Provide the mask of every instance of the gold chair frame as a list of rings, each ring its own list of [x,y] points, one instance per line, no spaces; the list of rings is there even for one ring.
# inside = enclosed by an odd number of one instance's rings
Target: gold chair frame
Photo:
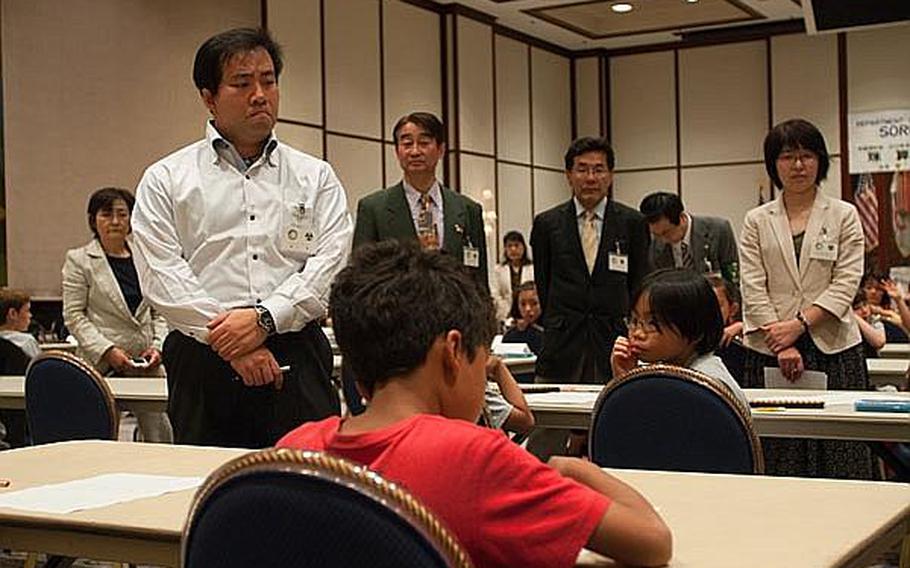
[[[181,564],[185,566],[189,531],[201,507],[219,487],[233,478],[254,472],[287,472],[310,476],[347,487],[390,509],[421,533],[451,568],[474,568],[471,560],[455,537],[431,511],[407,491],[366,467],[323,452],[279,448],[259,451],[243,455],[228,462],[209,475],[194,497],[184,528],[181,547]]]

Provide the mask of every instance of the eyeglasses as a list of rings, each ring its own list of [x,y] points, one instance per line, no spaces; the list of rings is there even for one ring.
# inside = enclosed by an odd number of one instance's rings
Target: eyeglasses
[[[588,166],[577,166],[572,168],[573,174],[583,177],[585,177],[592,174],[596,177],[602,177],[607,175],[609,171],[606,167],[602,166],[586,167]]]
[[[799,152],[785,152],[780,154],[777,159],[778,161],[792,165],[799,161],[803,164],[809,164],[817,161],[818,157],[815,153],[807,151],[801,151]]]
[[[624,317],[623,321],[630,333],[635,330],[638,330],[646,334],[656,333],[660,331],[660,325],[654,320],[641,320],[635,317]]]

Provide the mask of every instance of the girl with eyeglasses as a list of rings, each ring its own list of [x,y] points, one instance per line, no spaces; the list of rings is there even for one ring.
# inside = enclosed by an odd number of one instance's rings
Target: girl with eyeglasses
[[[628,337],[618,337],[612,350],[611,363],[614,377],[618,377],[643,363],[665,363],[696,370],[725,385],[732,394],[748,407],[748,400],[719,357],[714,355],[722,337],[724,328],[718,300],[709,281],[703,276],[692,271],[674,268],[655,271],[645,278],[632,300],[633,309],[626,321]]]

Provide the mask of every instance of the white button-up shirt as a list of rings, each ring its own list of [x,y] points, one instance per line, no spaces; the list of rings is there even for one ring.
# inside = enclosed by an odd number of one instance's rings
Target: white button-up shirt
[[[144,296],[166,319],[170,326],[205,343],[208,333],[205,325],[224,310],[261,303],[273,315],[278,333],[298,330],[326,313],[330,283],[347,261],[353,230],[344,190],[329,164],[292,148],[271,137],[262,155],[247,168],[234,149],[209,122],[205,139],[175,152],[147,168],[138,186],[132,220],[134,257]],[[285,236],[290,229],[301,228],[301,219],[312,222],[313,241],[309,251],[287,246]]]

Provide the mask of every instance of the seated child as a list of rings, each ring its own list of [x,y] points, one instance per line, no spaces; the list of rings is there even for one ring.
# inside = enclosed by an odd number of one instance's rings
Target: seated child
[[[542,346],[543,328],[537,323],[541,315],[540,304],[535,284],[532,280],[521,284],[518,289],[517,301],[521,319],[515,320],[515,325],[504,334],[502,341],[506,343],[526,343],[535,355],[539,355]]]
[[[738,288],[724,277],[709,277],[720,308],[724,329],[720,344],[715,353],[722,361],[736,381],[741,385],[744,372],[746,348],[742,343],[743,324],[741,320],[740,307],[740,296]]]
[[[31,311],[30,296],[23,291],[6,288],[1,288],[0,293],[0,337],[11,342],[21,349],[31,360],[41,353],[37,338],[26,332],[31,322]]]
[[[508,368],[499,357],[490,355],[488,359],[486,369],[488,379],[485,391],[485,399],[484,410],[489,426],[513,432],[526,433],[534,427],[534,417],[518,384]],[[498,390],[491,388],[493,382],[498,386]]]
[[[688,270],[666,269],[655,271],[646,277],[632,299],[632,316],[626,321],[630,336],[617,338],[611,356],[613,376],[618,377],[638,366],[639,361],[647,363],[666,363],[696,370],[716,380],[723,385],[748,408],[748,402],[742,390],[719,358],[713,354],[723,334],[723,324],[717,298],[709,282],[704,276]]]
[[[867,358],[878,358],[878,352],[886,343],[886,333],[884,325],[880,317],[872,314],[871,308],[867,302],[864,292],[860,290],[853,299],[852,306],[855,318],[862,336],[862,342],[864,354]]]
[[[488,292],[478,287],[454,256],[421,250],[415,244],[386,241],[359,248],[332,285],[329,309],[338,346],[370,402],[362,415],[304,424],[281,439],[278,446],[326,451],[365,465],[410,491],[441,518],[467,551],[476,566],[573,566],[582,546],[629,564],[655,566],[666,564],[671,554],[671,533],[654,509],[633,489],[586,461],[556,457],[547,466],[508,439],[502,432],[475,425],[483,406],[488,351],[496,326],[493,304]]]

